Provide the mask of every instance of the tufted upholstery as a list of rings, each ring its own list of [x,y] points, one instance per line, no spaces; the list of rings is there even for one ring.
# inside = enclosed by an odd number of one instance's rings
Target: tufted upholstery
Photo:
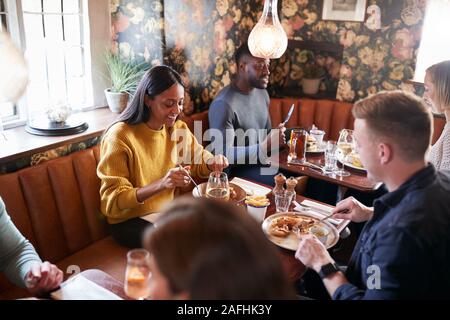
[[[351,115],[352,104],[337,101],[329,100],[297,99],[291,99],[287,98],[281,99],[272,98],[270,104],[270,110],[272,125],[274,126],[283,121],[293,103],[296,105],[295,110],[291,118],[287,124],[287,127],[298,127],[310,128],[313,124],[326,132],[324,140],[337,140],[339,136],[339,131],[344,128],[353,128],[353,118]]]
[[[287,124],[287,128],[294,127],[299,127],[310,128],[313,124],[326,132],[324,140],[337,140],[339,136],[339,131],[344,128],[348,128],[352,129],[354,120],[351,114],[353,104],[339,101],[321,99],[317,100],[309,99],[277,98],[272,98],[270,102],[270,113],[272,124],[274,127],[283,121],[293,103],[296,105],[295,111]],[[186,122],[190,129],[194,132],[194,121],[201,121],[203,131],[209,128],[208,117],[208,111],[204,111],[181,119]],[[445,125],[445,118],[434,116],[434,131],[432,141],[433,145],[437,141]],[[204,145],[210,143],[204,141]]]
[[[325,140],[330,138],[335,140],[338,138],[339,132],[342,128],[353,128],[353,119],[351,115],[352,104],[337,101],[327,100],[299,99],[287,98],[280,99],[278,98],[272,98],[270,102],[270,107],[269,111],[273,127],[282,122],[293,102],[297,106],[291,118],[287,124],[287,127],[296,127],[298,126],[308,128],[314,124],[318,127],[326,131]],[[186,122],[189,128],[194,131],[194,121],[201,121],[203,131],[209,128],[208,115],[208,110],[186,117],[181,118]]]
[[[96,168],[99,158],[99,146],[88,149],[70,154],[71,155],[51,160],[40,165],[24,169],[10,174],[0,175],[0,194],[13,221],[24,236],[32,242],[42,259],[56,263],[65,272],[70,265],[77,265],[83,270],[90,268],[96,268],[101,269],[119,279],[123,279],[126,261],[126,249],[118,245],[108,236],[106,228],[107,223],[99,208],[100,203],[99,192],[100,182],[96,174]],[[0,283],[0,296],[12,296],[4,291],[12,286],[2,277]]]

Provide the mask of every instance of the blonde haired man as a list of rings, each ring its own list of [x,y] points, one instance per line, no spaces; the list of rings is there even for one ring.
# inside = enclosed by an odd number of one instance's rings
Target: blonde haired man
[[[380,93],[357,102],[352,110],[355,120],[355,137],[361,160],[371,179],[384,182],[390,192],[375,200],[373,208],[366,207],[353,198],[348,198],[337,204],[334,217],[360,222],[367,221],[354,250],[346,273],[341,272],[322,244],[313,236],[302,237],[295,257],[319,273],[327,290],[333,299],[389,299],[450,298],[450,275],[448,271],[450,261],[450,172],[446,171],[437,172],[434,167],[426,162],[425,155],[430,143],[432,128],[431,114],[423,102],[414,96],[397,91]],[[345,209],[349,210],[347,214],[337,213]]]

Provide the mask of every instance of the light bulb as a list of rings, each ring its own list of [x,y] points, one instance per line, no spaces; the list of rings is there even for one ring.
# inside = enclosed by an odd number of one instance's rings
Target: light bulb
[[[277,0],[265,0],[263,13],[260,19],[249,35],[248,42],[249,49],[253,56],[263,58],[276,59],[281,57],[287,48],[288,40],[285,32],[282,27],[277,14]]]

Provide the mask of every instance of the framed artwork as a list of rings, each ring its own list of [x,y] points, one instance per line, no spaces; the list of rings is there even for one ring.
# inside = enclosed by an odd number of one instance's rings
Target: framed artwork
[[[323,4],[322,19],[325,20],[350,21],[356,21],[363,22],[365,17],[366,8],[367,0],[323,0]]]

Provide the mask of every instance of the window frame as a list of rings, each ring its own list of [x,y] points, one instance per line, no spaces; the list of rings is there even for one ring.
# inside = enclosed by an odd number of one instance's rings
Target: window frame
[[[80,0],[81,22],[81,33],[85,72],[86,76],[86,105],[75,112],[83,112],[107,106],[103,91],[109,84],[109,80],[101,76],[107,74],[106,66],[103,60],[103,53],[106,48],[111,46],[110,27],[111,29],[111,15],[110,11],[109,0]],[[21,0],[0,0],[5,3],[7,24],[7,30],[15,44],[20,48],[22,52],[26,52],[26,46],[22,7]],[[16,104],[17,114],[9,117],[0,118],[4,129],[12,128],[26,124],[28,117],[28,106],[26,92]]]

